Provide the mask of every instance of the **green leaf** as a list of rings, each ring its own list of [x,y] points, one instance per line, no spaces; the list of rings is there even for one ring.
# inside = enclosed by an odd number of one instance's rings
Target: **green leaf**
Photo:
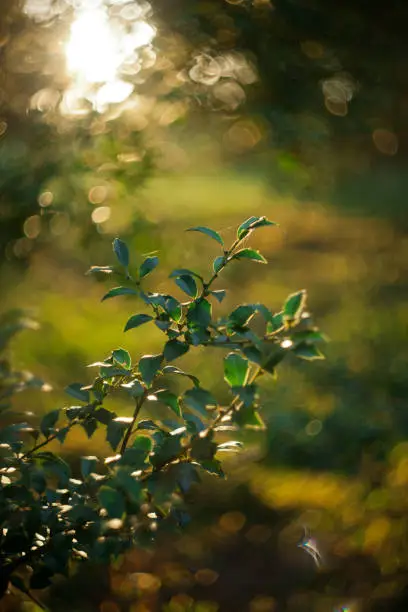
[[[143,380],[146,385],[150,386],[153,380],[161,365],[163,358],[163,354],[157,355],[146,355],[141,358],[139,362],[139,370]]]
[[[212,460],[217,450],[217,446],[215,442],[208,436],[203,438],[198,436],[193,439],[191,446],[191,450],[190,453],[192,458],[199,462]]]
[[[83,479],[87,478],[91,472],[94,472],[94,469],[99,460],[96,456],[89,456],[85,457],[81,457],[81,461],[80,466],[81,472]]]
[[[310,360],[319,360],[324,359],[324,355],[321,352],[315,345],[305,342],[301,342],[290,351],[301,359]]]
[[[249,429],[264,430],[266,429],[265,424],[258,412],[252,407],[248,407],[242,406],[240,410],[234,413],[233,419],[240,427],[244,427]]]
[[[306,290],[302,290],[298,292],[290,295],[285,302],[283,309],[283,314],[284,320],[288,322],[292,322],[299,319],[306,302]]]
[[[118,483],[119,487],[125,490],[127,497],[129,497],[132,502],[137,503],[142,503],[144,499],[143,489],[140,481],[136,478],[132,476],[128,469],[122,467],[118,468],[115,474],[114,481]]]
[[[266,330],[268,334],[274,333],[275,332],[281,329],[284,325],[284,315],[282,310],[281,312],[274,314],[270,320],[267,324],[267,328]]]
[[[182,315],[182,311],[180,302],[171,296],[167,296],[165,300],[164,308],[165,310],[171,318],[173,320],[177,322],[181,320]]]
[[[101,301],[105,301],[107,299],[119,296],[128,295],[139,295],[138,291],[132,288],[120,286],[118,287],[112,288],[111,290],[102,297]]]
[[[214,296],[219,303],[221,303],[224,299],[226,295],[226,290],[222,290],[224,289],[220,290],[211,291],[210,294]]]
[[[114,451],[116,450],[124,435],[125,431],[129,425],[129,423],[120,420],[114,419],[109,422],[106,431],[106,439],[109,444]]]
[[[209,228],[201,226],[196,226],[198,227],[192,227],[185,231],[196,231],[205,234],[210,237],[216,241],[222,246],[224,246],[224,243],[220,235],[215,231]]]
[[[81,389],[84,385],[80,383],[73,383],[71,384],[65,388],[65,392],[72,397],[81,401],[85,402],[89,402],[89,392],[85,390]]]
[[[149,315],[145,314],[138,314],[131,316],[127,322],[124,329],[125,332],[131,329],[133,329],[150,321],[154,318],[153,317]]]
[[[43,435],[47,438],[54,430],[54,428],[59,418],[60,410],[56,409],[46,414],[41,420],[40,429]]]
[[[251,361],[261,366],[263,357],[261,351],[255,347],[253,346],[247,346],[242,349],[243,352],[246,357]]]
[[[97,430],[98,424],[95,418],[89,416],[86,420],[81,422],[81,425],[84,430],[90,439],[95,432]]]
[[[226,262],[225,257],[223,256],[219,256],[215,258],[213,262],[213,270],[215,274],[218,274],[224,266]]]
[[[225,357],[224,362],[224,377],[227,383],[232,387],[239,387],[245,384],[249,368],[249,365],[247,359],[243,358],[240,354],[232,352]]]
[[[248,385],[240,386],[235,386],[231,389],[233,393],[238,395],[240,400],[246,408],[253,405],[256,395],[257,388],[255,384]]]
[[[185,275],[189,276],[193,276],[201,281],[203,280],[202,276],[192,270],[183,268],[184,269],[177,269],[173,270],[169,276],[169,278],[172,278],[181,276]]]
[[[127,391],[131,397],[137,398],[142,396],[145,390],[139,380],[135,379],[128,383],[124,383],[120,386]]]
[[[189,345],[187,343],[183,342],[174,339],[167,342],[164,348],[164,357],[167,361],[171,361],[181,356],[186,353],[189,349]]]
[[[115,362],[117,363],[127,370],[131,369],[132,361],[129,352],[122,348],[118,348],[120,349],[117,349],[112,352],[112,356]]]
[[[188,275],[181,275],[175,279],[176,284],[180,287],[181,290],[191,297],[195,298],[198,292],[198,288],[196,283],[193,277]]]
[[[155,256],[151,256],[146,258],[141,265],[139,269],[139,275],[140,279],[143,278],[149,274],[157,267],[159,263],[159,259]]]
[[[113,250],[120,264],[127,269],[129,265],[129,253],[127,245],[120,239],[116,238],[113,242]]]
[[[200,467],[206,471],[207,472],[215,476],[217,476],[221,478],[225,478],[225,474],[222,469],[222,465],[220,461],[216,459],[212,459],[210,460],[201,460],[199,463]]]
[[[186,377],[187,377],[196,385],[194,386],[199,386],[199,379],[193,375],[187,373],[183,371],[179,368],[173,365],[166,365],[163,369],[163,374],[171,374],[180,375]]]
[[[231,329],[244,327],[254,315],[257,309],[255,305],[248,304],[244,304],[239,306],[233,311],[232,311],[228,317],[228,327],[233,328]]]
[[[97,493],[99,502],[103,508],[105,508],[110,518],[116,518],[121,519],[125,512],[125,501],[122,493],[111,487],[106,486],[102,486]]]
[[[237,231],[237,236],[239,240],[243,239],[246,236],[254,229],[264,226],[269,226],[278,225],[275,223],[270,221],[265,217],[256,217],[252,216],[240,225]]]
[[[217,406],[217,402],[213,396],[210,392],[200,387],[195,387],[195,388],[187,390],[184,394],[183,398],[186,405],[190,408],[198,412],[204,416],[208,416],[207,410],[207,406],[211,406],[213,407]]]
[[[71,428],[67,426],[58,430],[58,431],[56,434],[56,439],[62,444],[64,443],[67,435],[70,429]]]
[[[242,259],[246,259],[257,262],[266,264],[267,262],[263,255],[262,255],[257,251],[253,249],[248,248],[244,248],[237,252],[233,255],[233,259],[241,260]]]
[[[163,465],[175,458],[179,457],[182,449],[181,444],[182,434],[173,435],[167,434],[163,438],[160,444],[156,446],[154,454],[151,458],[151,462],[157,470]]]
[[[171,408],[174,413],[179,417],[183,416],[182,415],[181,409],[179,404],[178,397],[174,394],[166,390],[154,391],[158,401],[162,403]]]
[[[127,448],[119,461],[119,465],[124,465],[132,467],[135,470],[139,470],[144,469],[148,466],[147,459],[152,449],[152,442],[150,438],[146,436],[141,435],[136,437],[131,447]]]
[[[267,355],[262,364],[262,368],[266,371],[273,374],[277,365],[283,360],[286,354],[285,349],[279,348],[274,349]]]
[[[211,316],[212,308],[210,303],[205,298],[190,305],[187,315],[187,320],[189,323],[193,323],[201,327],[207,328],[211,321]]]

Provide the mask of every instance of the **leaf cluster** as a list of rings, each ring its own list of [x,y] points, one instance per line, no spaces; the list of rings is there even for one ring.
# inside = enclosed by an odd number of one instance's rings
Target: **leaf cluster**
[[[263,264],[267,261],[257,250],[243,246],[243,241],[257,228],[275,225],[264,217],[251,217],[239,226],[235,241],[228,248],[218,232],[202,226],[189,229],[204,235],[219,244],[221,252],[214,260],[207,280],[195,271],[185,268],[173,270],[169,276],[186,297],[181,301],[171,294],[150,291],[146,284],[159,263],[158,257],[147,257],[137,262],[123,240],[114,239],[113,249],[118,265],[92,267],[90,273],[117,276],[121,282],[103,296],[102,300],[123,296],[133,298],[140,307],[125,323],[125,332],[153,323],[163,334],[163,348],[157,355],[143,354],[135,359],[126,349],[118,348],[103,360],[89,365],[96,372],[92,384],[73,383],[65,390],[75,403],[49,412],[37,423],[18,422],[1,429],[0,436],[0,565],[5,590],[9,582],[25,593],[48,586],[56,574],[68,575],[72,563],[88,559],[107,562],[132,547],[153,542],[158,532],[182,527],[188,520],[186,496],[204,472],[223,478],[221,452],[238,452],[242,444],[236,438],[242,428],[263,429],[258,382],[262,376],[275,375],[276,368],[285,358],[320,359],[322,355],[317,345],[323,338],[306,311],[306,292],[302,290],[290,295],[276,312],[261,303],[238,304],[232,311],[216,316],[226,292],[214,286],[221,272],[228,266],[247,260]],[[229,391],[229,402],[223,406],[210,389],[205,388],[198,377],[178,367],[174,362],[199,346],[222,350],[224,379]],[[61,453],[49,450],[49,444],[56,440],[62,445],[73,428],[82,428],[90,439],[101,429],[111,449],[110,456],[82,456],[79,473],[75,473]],[[131,417],[123,417],[106,406],[106,398],[117,394],[125,395],[134,410]],[[156,402],[167,408],[169,417],[163,422],[142,416],[150,402]],[[28,579],[22,570],[28,567],[32,570]],[[235,436],[225,442],[225,432]]]

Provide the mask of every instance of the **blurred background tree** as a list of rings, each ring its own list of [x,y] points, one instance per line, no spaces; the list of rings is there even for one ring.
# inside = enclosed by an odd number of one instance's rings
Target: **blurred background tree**
[[[23,303],[41,323],[41,332],[21,334],[12,344],[17,366],[31,369],[55,388],[49,394],[26,394],[40,412],[61,402],[61,389],[117,341],[116,317],[130,313],[127,303],[94,307],[103,279],[91,286],[82,276],[90,263],[106,261],[112,237],[119,233],[145,253],[158,249],[162,260],[174,266],[187,256],[198,270],[208,246],[174,238],[187,226],[207,223],[227,236],[241,217],[260,213],[280,222],[281,232],[257,240],[272,264],[262,279],[255,270],[247,283],[232,270],[226,279],[240,301],[252,291],[274,306],[298,285],[308,287],[320,325],[331,338],[327,360],[321,368],[298,367],[283,374],[283,385],[268,390],[270,433],[267,439],[251,438],[255,463],[244,474],[231,465],[231,490],[217,506],[211,488],[203,514],[203,537],[185,544],[192,556],[203,548],[209,530],[216,535],[202,562],[217,565],[213,584],[183,559],[178,582],[165,577],[172,560],[152,562],[138,552],[90,603],[70,603],[75,609],[138,610],[134,593],[144,594],[145,610],[161,609],[161,600],[173,611],[193,608],[190,601],[169,600],[180,593],[218,605],[220,610],[240,608],[243,594],[218,585],[244,584],[230,558],[254,559],[246,610],[374,610],[407,608],[396,598],[405,585],[408,564],[407,533],[408,438],[406,356],[408,314],[406,183],[407,119],[406,29],[408,6],[400,1],[376,6],[361,0],[330,4],[317,0],[208,0],[100,1],[3,0],[0,21],[0,228],[2,312]],[[294,569],[287,584],[282,575],[272,583],[270,565],[285,567],[294,549],[306,558],[305,581],[295,586]],[[312,558],[295,546],[306,527],[325,552],[323,572],[311,569]],[[128,576],[140,572],[158,579],[141,585],[130,589]],[[89,454],[88,441],[79,437],[72,441],[72,452]],[[136,353],[141,335],[125,337],[124,347]],[[198,358],[195,364],[210,380],[212,364]],[[158,340],[153,331],[143,339],[153,352]],[[162,250],[164,235],[173,251]],[[213,526],[205,525],[204,516],[212,516]]]

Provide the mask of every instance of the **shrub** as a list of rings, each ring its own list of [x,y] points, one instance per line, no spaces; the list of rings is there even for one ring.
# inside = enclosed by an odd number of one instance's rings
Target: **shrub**
[[[187,492],[204,471],[223,479],[224,473],[219,456],[222,451],[240,451],[240,440],[224,438],[245,428],[264,428],[259,402],[258,383],[262,376],[275,375],[276,367],[288,356],[311,360],[323,358],[315,344],[323,339],[305,309],[306,295],[304,289],[289,296],[280,311],[274,312],[261,303],[240,304],[222,318],[213,317],[212,302],[223,302],[225,291],[213,287],[224,268],[244,260],[266,264],[265,258],[257,251],[242,244],[256,228],[275,225],[264,217],[251,217],[239,226],[236,239],[228,249],[217,231],[203,227],[190,228],[218,242],[222,253],[214,259],[208,281],[190,269],[176,269],[169,275],[187,296],[183,303],[171,295],[146,291],[145,281],[159,263],[158,257],[146,257],[134,272],[127,245],[119,239],[114,240],[113,247],[119,266],[94,266],[88,273],[118,275],[122,284],[111,289],[101,300],[122,296],[135,296],[145,305],[148,312],[139,312],[130,317],[125,326],[125,331],[153,322],[164,334],[163,350],[158,354],[141,356],[135,362],[126,350],[118,347],[103,361],[92,364],[97,373],[91,386],[73,383],[66,390],[77,404],[47,413],[38,424],[15,422],[1,429],[0,540],[1,594],[11,585],[31,597],[30,591],[48,587],[56,574],[68,575],[73,563],[89,560],[109,562],[118,555],[133,547],[150,545],[161,530],[178,529],[188,521]],[[221,405],[211,391],[203,386],[198,377],[177,367],[174,362],[197,346],[218,348],[224,351],[224,377],[231,399],[227,405]],[[76,473],[60,453],[48,450],[50,442],[59,441],[63,447],[67,435],[75,428],[83,428],[90,439],[98,429],[103,429],[113,454],[107,457],[86,456],[80,459],[80,473]],[[134,406],[132,417],[119,416],[105,405],[106,397],[123,393]],[[164,422],[139,417],[146,400],[155,400],[168,409],[171,418]],[[7,394],[17,390],[14,384],[1,382]],[[178,378],[186,383],[176,393],[173,381]]]

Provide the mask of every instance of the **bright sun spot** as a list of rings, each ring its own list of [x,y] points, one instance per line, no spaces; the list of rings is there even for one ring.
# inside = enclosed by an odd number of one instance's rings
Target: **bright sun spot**
[[[155,35],[155,29],[144,21],[136,20],[126,29],[118,23],[111,22],[108,12],[101,0],[100,4],[77,9],[76,17],[71,26],[70,37],[66,47],[67,68],[76,81],[77,86],[84,87],[97,84],[102,85],[96,95],[97,105],[102,104],[120,102],[126,99],[133,90],[133,86],[128,82],[120,79],[120,69],[123,64],[131,62],[138,63],[138,54],[137,50],[151,43]]]

